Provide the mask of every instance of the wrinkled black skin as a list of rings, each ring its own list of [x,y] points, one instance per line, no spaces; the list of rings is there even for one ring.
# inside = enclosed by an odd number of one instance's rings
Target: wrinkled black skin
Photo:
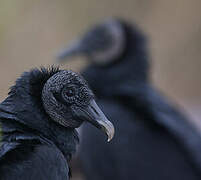
[[[47,180],[69,180],[70,172],[68,162],[75,151],[75,147],[78,140],[77,132],[73,129],[64,127],[55,122],[49,118],[44,109],[42,104],[41,97],[42,90],[45,83],[53,74],[59,72],[59,68],[51,68],[50,70],[44,69],[39,70],[37,69],[25,73],[16,81],[16,85],[12,87],[8,97],[0,105],[0,120],[3,134],[2,141],[2,145],[0,148],[0,179],[5,180]]]
[[[115,63],[100,67],[93,65],[89,66],[82,74],[87,81],[97,97],[97,101],[102,110],[115,126],[115,138],[109,143],[105,142],[101,134],[97,132],[89,125],[85,125],[82,130],[82,136],[79,157],[81,160],[83,172],[87,180],[126,180],[130,179],[134,180],[145,180],[149,179],[160,180],[176,180],[180,179],[185,180],[196,180],[200,179],[201,173],[201,146],[200,135],[179,111],[173,106],[156,90],[151,85],[149,79],[149,59],[147,53],[147,41],[143,34],[134,26],[129,25],[128,23],[122,22],[126,33],[127,45],[124,52]]]

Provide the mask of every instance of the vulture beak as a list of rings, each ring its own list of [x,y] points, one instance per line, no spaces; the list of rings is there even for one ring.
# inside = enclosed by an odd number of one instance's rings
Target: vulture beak
[[[101,110],[96,103],[95,100],[92,99],[87,107],[83,108],[80,108],[75,111],[74,112],[77,117],[85,121],[87,121],[96,127],[100,129],[106,134],[108,138],[108,142],[113,138],[115,130],[113,124],[109,121]]]
[[[62,50],[57,56],[57,61],[60,62],[64,62],[62,61],[66,60],[66,58],[78,55],[84,54],[83,48],[82,41],[75,41],[71,44],[72,45]]]

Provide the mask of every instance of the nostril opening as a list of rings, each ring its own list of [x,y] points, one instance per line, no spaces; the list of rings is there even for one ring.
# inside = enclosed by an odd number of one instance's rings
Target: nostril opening
[[[96,114],[99,115],[98,111],[96,109],[96,107],[95,109],[92,105],[91,107]]]

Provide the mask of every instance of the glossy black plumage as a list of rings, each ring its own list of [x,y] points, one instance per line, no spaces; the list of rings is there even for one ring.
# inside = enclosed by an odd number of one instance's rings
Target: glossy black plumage
[[[136,26],[133,26],[126,22],[120,21],[124,29],[126,38],[124,52],[119,57],[105,65],[101,66],[93,64],[84,70],[83,75],[96,95],[100,106],[116,127],[116,134],[111,144],[105,143],[102,139],[102,135],[94,131],[90,126],[85,125],[82,130],[82,140],[79,152],[79,156],[82,164],[83,172],[87,180],[126,180],[130,179],[141,180],[153,179],[160,180],[180,179],[185,180],[198,180],[201,176],[201,138],[200,134],[186,118],[159,92],[151,85],[149,78],[149,58],[147,50],[147,42],[146,38]]]
[[[68,163],[71,157],[74,152],[79,139],[75,127],[79,127],[83,121],[87,120],[100,129],[107,120],[93,100],[94,95],[87,85],[83,78],[71,71],[66,71],[55,68],[48,69],[42,68],[41,70],[35,69],[25,73],[17,80],[15,85],[11,89],[9,95],[0,105],[0,120],[2,128],[3,137],[2,138],[2,144],[0,148],[0,179],[5,180],[37,180],[68,180],[70,175]],[[96,116],[93,116],[93,106],[94,104],[95,111],[100,113],[96,123]],[[100,120],[104,120],[100,127],[99,125]],[[109,122],[109,124],[112,129],[112,125]],[[88,114],[92,115],[89,118]]]

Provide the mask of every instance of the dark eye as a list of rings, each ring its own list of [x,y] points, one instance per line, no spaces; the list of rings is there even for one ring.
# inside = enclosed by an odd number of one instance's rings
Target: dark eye
[[[64,89],[62,91],[62,96],[64,101],[70,104],[75,102],[76,98],[77,90],[76,86],[66,86],[68,87],[64,87]]]
[[[66,96],[71,97],[75,95],[75,93],[74,89],[70,88],[72,89],[66,89]]]

